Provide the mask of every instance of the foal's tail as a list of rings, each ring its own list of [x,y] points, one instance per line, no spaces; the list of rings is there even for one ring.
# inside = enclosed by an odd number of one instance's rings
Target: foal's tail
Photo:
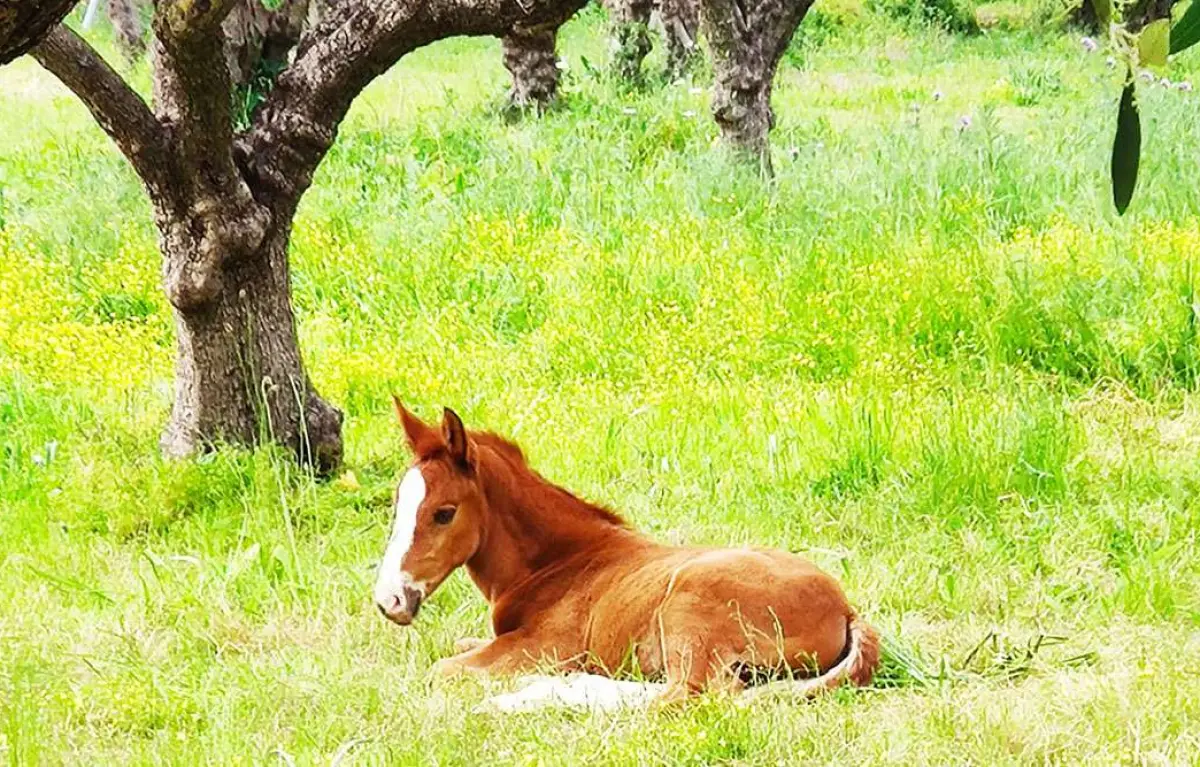
[[[842,660],[819,676],[800,680],[785,680],[747,689],[743,694],[743,699],[749,700],[765,694],[784,693],[790,696],[810,697],[839,686],[848,681],[859,686],[869,685],[880,662],[880,637],[877,630],[856,615],[850,615],[848,627],[848,648]]]
[[[850,646],[846,656],[839,664],[818,679],[834,676],[832,683],[826,686],[830,688],[836,686],[843,678],[848,679],[856,685],[863,686],[869,685],[880,662],[880,636],[877,630],[855,614],[850,620],[848,632]],[[844,673],[840,676],[836,675],[837,670],[844,667]]]

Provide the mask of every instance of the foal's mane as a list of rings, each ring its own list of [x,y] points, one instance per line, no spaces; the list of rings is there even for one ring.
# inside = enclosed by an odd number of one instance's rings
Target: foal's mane
[[[509,439],[490,431],[473,431],[469,434],[478,446],[488,448],[502,459],[516,481],[540,486],[542,489],[552,491],[567,501],[569,506],[603,522],[621,527],[628,527],[627,522],[618,514],[607,508],[580,498],[570,491],[549,481],[530,467],[522,449]]]

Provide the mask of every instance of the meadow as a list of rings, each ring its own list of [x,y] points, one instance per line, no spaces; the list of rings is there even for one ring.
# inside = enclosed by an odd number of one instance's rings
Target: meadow
[[[1112,213],[1106,169],[1120,78],[1070,30],[1029,17],[968,38],[856,8],[817,5],[788,54],[776,83],[775,178],[769,184],[715,151],[704,77],[628,90],[596,73],[607,57],[602,15],[590,9],[559,40],[567,64],[563,105],[541,118],[512,119],[500,109],[506,79],[495,40],[452,40],[407,57],[360,98],[302,206],[292,242],[294,294],[307,363],[317,388],[346,411],[346,473],[320,482],[275,452],[227,449],[176,463],[156,453],[171,398],[173,339],[148,203],[133,173],[76,100],[27,58],[0,70],[0,756],[11,764],[1188,764],[1200,762],[1200,165],[1200,94],[1145,87],[1146,151],[1138,195],[1125,218]],[[459,638],[488,632],[486,605],[463,572],[452,577],[403,631],[379,618],[370,597],[386,537],[391,493],[408,460],[389,402],[393,391],[426,419],[452,405],[469,425],[513,435],[542,474],[623,513],[634,526],[666,541],[777,546],[805,554],[842,579],[854,604],[887,635],[887,665],[873,689],[840,691],[808,703],[766,701],[744,708],[712,695],[677,711],[551,712],[503,717],[472,712],[484,696],[510,683],[433,679],[428,669]],[[1175,61],[1170,77],[1200,80],[1200,53]]]

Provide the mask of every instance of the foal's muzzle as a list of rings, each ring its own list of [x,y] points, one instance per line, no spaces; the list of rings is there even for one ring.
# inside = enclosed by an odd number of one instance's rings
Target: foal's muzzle
[[[377,600],[377,606],[381,613],[389,620],[399,625],[405,626],[410,624],[416,617],[423,599],[422,590],[406,584],[400,590],[400,594],[391,594]]]

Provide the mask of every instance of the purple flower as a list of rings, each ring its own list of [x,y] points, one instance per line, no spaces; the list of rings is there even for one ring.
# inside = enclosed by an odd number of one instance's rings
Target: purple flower
[[[1167,78],[1162,78],[1158,83],[1163,87],[1169,89],[1173,86],[1172,82]]]
[[[935,90],[932,94],[932,98],[935,102],[940,101],[944,98],[943,92],[939,90]]]
[[[1097,50],[1098,46],[1097,42],[1091,37],[1083,36],[1080,41],[1081,45],[1087,53],[1091,53]]]
[[[1106,58],[1106,65],[1110,70],[1116,67],[1117,62],[1115,58],[1111,56]]]
[[[1153,82],[1156,76],[1151,72],[1147,70],[1143,70],[1143,71],[1139,73],[1139,77],[1143,80],[1147,82]]]
[[[1185,92],[1190,92],[1194,89],[1190,81],[1183,81],[1175,84],[1175,88],[1180,91]]]
[[[957,131],[962,132],[970,128],[972,124],[972,118],[968,115],[962,115],[957,122]]]

